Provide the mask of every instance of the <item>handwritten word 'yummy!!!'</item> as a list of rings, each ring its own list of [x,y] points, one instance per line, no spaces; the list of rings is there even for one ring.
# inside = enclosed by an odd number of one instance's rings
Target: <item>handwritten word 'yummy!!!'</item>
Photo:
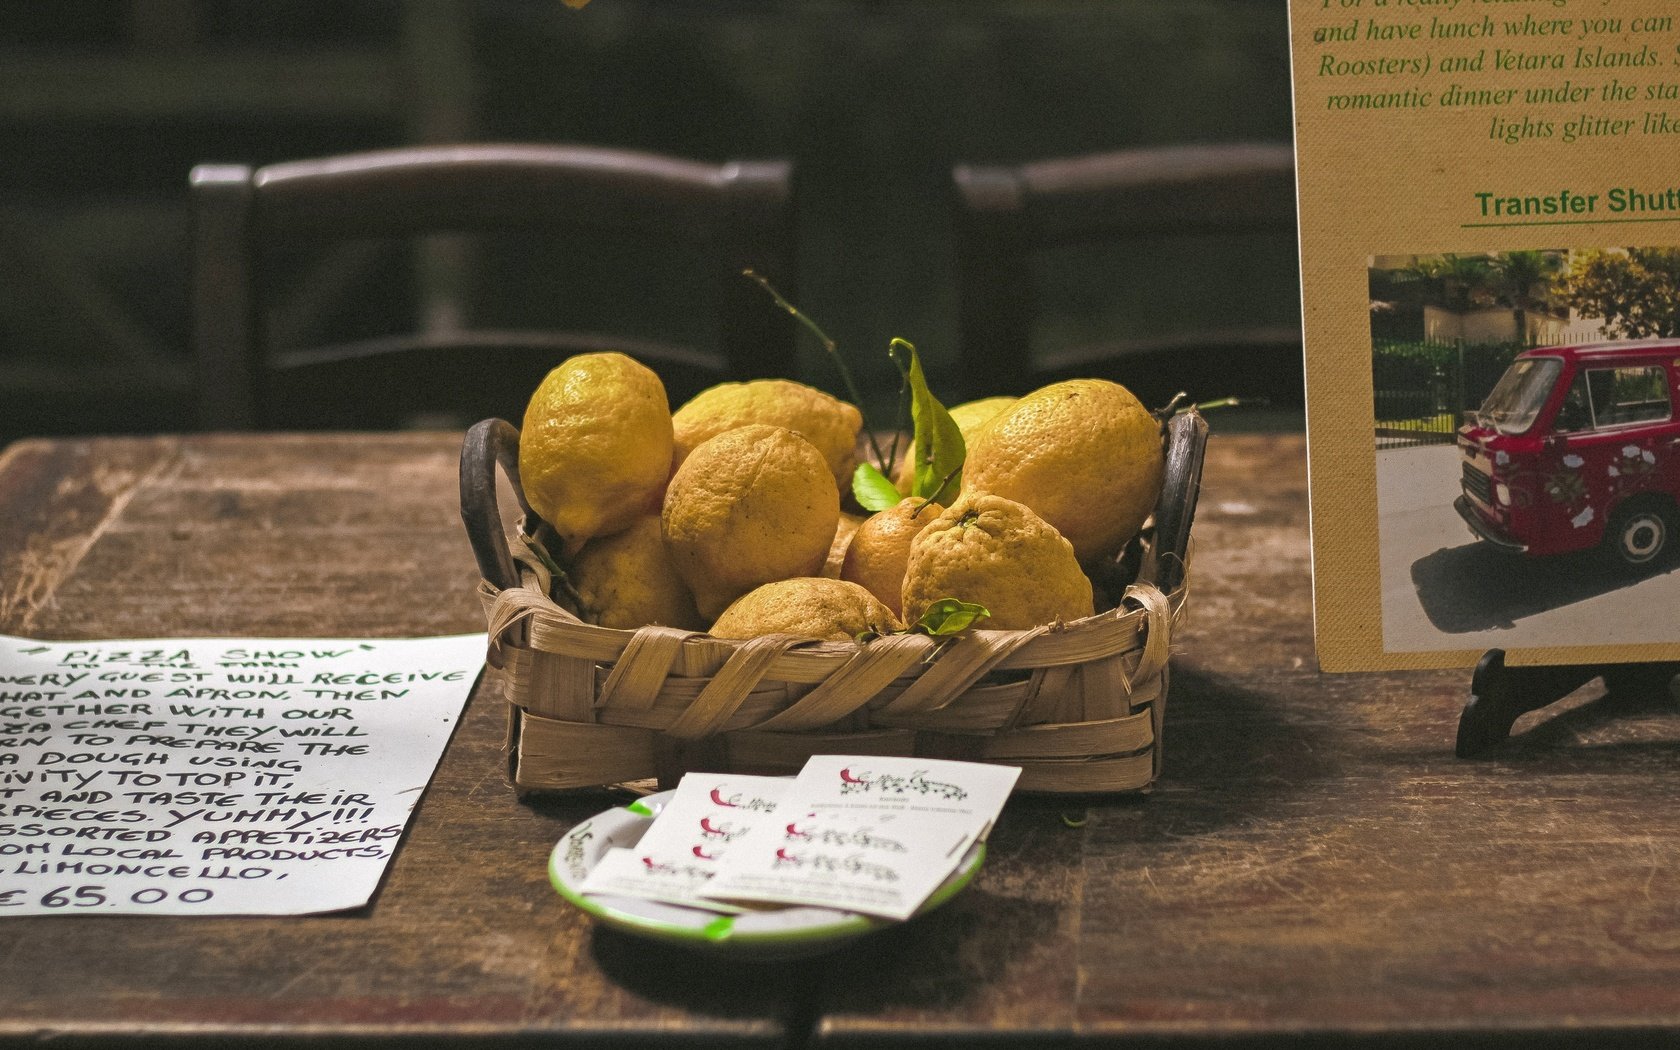
[[[254,809],[245,809],[228,812],[218,812],[202,808],[191,810],[167,809],[166,827],[173,828],[192,821],[243,823],[272,823],[282,825],[289,830],[300,830],[322,821],[351,820],[364,820],[374,812],[369,808],[342,807],[313,810],[297,807],[261,807]]]

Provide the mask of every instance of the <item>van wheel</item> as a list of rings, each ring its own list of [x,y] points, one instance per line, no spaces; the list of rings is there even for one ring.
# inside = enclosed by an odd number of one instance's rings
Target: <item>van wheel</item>
[[[1646,503],[1627,507],[1617,513],[1605,537],[1610,551],[1621,564],[1636,568],[1649,566],[1659,561],[1670,550],[1673,531],[1672,514],[1657,504]]]

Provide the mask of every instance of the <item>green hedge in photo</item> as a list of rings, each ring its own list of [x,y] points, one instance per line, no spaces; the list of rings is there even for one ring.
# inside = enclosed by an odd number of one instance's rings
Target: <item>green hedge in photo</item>
[[[1378,340],[1373,343],[1372,367],[1375,417],[1383,422],[1431,418],[1443,413],[1455,417],[1480,405],[1513,359],[1530,346],[1516,341],[1460,344],[1419,340]]]

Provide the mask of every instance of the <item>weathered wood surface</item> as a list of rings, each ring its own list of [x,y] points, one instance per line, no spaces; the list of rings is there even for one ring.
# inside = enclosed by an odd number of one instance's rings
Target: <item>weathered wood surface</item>
[[[153,917],[0,918],[0,1041],[24,1043],[47,1036],[100,1043],[118,1035],[209,1040],[405,1036],[503,1043],[783,1045],[809,994],[800,974],[754,966],[742,977],[688,969],[674,952],[646,956],[622,937],[595,936],[583,915],[562,904],[545,881],[546,852],[569,825],[613,803],[605,795],[521,806],[506,785],[499,753],[505,721],[493,703],[473,703],[373,906],[335,917],[178,919]],[[16,444],[0,457],[0,631],[49,638],[195,636],[419,636],[483,630],[475,573],[456,508],[458,435],[355,437],[229,437],[42,442]]]
[[[1665,701],[1612,712],[1592,692],[1519,723],[1516,737],[1488,761],[1461,762],[1451,752],[1469,672],[1320,676],[1313,661],[1303,443],[1297,437],[1214,436],[1197,525],[1191,610],[1167,705],[1165,773],[1152,797],[1138,802],[1012,803],[998,829],[981,879],[943,912],[895,932],[892,951],[849,949],[823,984],[812,1046],[906,1046],[935,1033],[953,1045],[1039,1045],[1079,1041],[1343,1045],[1354,1038],[1384,1045],[1647,1045],[1680,1029],[1680,817],[1666,800],[1680,777],[1680,720]],[[1086,821],[1079,831],[1064,826],[1063,812]]]
[[[1680,774],[1680,720],[1662,703],[1611,712],[1590,694],[1519,723],[1517,737],[1486,762],[1460,762],[1450,752],[1468,673],[1319,676],[1312,654],[1303,444],[1299,436],[1214,436],[1196,533],[1191,612],[1168,703],[1165,776],[1150,799],[1012,802],[977,884],[938,913],[813,963],[749,966],[704,961],[592,929],[545,886],[542,856],[565,827],[604,805],[600,797],[519,805],[501,780],[499,710],[474,703],[374,906],[344,917],[290,919],[0,918],[0,1041],[26,1042],[43,1033],[95,1043],[110,1035],[251,1039],[431,1036],[471,1043],[757,1044],[1031,1046],[1088,1040],[1140,1044],[1366,1038],[1383,1045],[1643,1044],[1680,1034],[1680,820],[1663,800]],[[0,454],[0,631],[56,638],[221,634],[419,635],[479,630],[473,567],[456,517],[454,436],[224,437],[29,443]]]

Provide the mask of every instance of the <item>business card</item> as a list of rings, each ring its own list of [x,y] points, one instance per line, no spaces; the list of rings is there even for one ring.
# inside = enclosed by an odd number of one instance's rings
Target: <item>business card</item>
[[[815,755],[794,779],[688,773],[634,848],[610,850],[580,884],[584,894],[610,894],[732,913],[778,906],[817,906],[900,920],[911,917],[989,832],[1019,776],[1019,768],[938,759]]]
[[[976,839],[984,840],[1022,772],[1018,767],[912,757],[820,755],[810,758],[784,797],[792,807],[824,813],[841,812],[880,816],[891,814],[939,814],[945,819],[947,827],[968,829]]]
[[[954,870],[974,841],[972,831],[953,827],[948,814],[910,811],[887,813],[785,809],[781,818],[759,822],[735,847],[702,892],[711,899],[725,902],[829,907],[898,920],[908,919]]]
[[[676,791],[633,848],[609,851],[585,878],[579,889],[586,894],[611,894],[734,912],[741,908],[708,901],[701,895],[722,861],[756,821],[774,813],[778,798],[793,785],[785,778],[693,773],[684,776]]]

